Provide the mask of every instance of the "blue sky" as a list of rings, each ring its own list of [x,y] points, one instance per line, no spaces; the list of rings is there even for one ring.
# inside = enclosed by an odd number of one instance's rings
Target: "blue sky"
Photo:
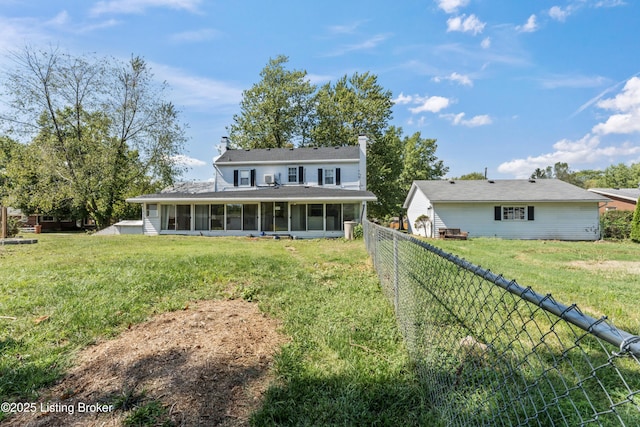
[[[211,160],[217,153],[217,145],[238,110],[243,91],[259,81],[259,73],[269,60],[281,54],[289,57],[289,69],[306,70],[312,83],[322,84],[356,72],[377,74],[379,83],[394,94],[393,125],[402,127],[406,136],[419,131],[423,137],[438,139],[437,155],[449,168],[449,177],[487,170],[489,178],[521,178],[558,161],[567,162],[572,170],[603,169],[612,164],[640,162],[640,29],[640,2],[633,0],[552,0],[521,1],[471,0],[339,1],[171,0],[0,0],[0,68],[9,65],[6,52],[26,46],[55,46],[74,54],[90,53],[127,59],[133,54],[145,58],[157,78],[170,84],[169,99],[180,109],[189,140],[183,161],[191,167],[184,179],[205,181],[212,176]]]

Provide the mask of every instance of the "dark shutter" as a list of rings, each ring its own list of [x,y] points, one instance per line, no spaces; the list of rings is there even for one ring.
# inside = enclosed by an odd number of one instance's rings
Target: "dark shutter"
[[[528,206],[527,209],[527,216],[529,221],[533,221],[534,219],[534,206]]]
[[[299,184],[303,184],[304,182],[304,168],[301,166],[299,166],[298,169],[298,182]]]
[[[318,185],[323,185],[323,169],[319,168],[318,171]]]
[[[494,220],[499,221],[500,221],[502,217],[501,212],[501,206],[495,206],[494,209]]]
[[[250,184],[252,187],[256,185],[256,169],[252,169],[250,173]]]
[[[341,185],[341,172],[340,168],[336,168],[336,185]]]
[[[234,170],[233,186],[238,187],[239,185],[239,172],[238,170]]]

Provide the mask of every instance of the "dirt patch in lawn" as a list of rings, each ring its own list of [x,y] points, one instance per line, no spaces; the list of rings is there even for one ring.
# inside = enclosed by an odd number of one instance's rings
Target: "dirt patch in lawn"
[[[612,272],[619,271],[628,274],[640,274],[640,262],[636,261],[622,261],[611,260],[607,261],[573,261],[569,263],[570,266],[593,271]]]
[[[157,316],[145,323],[133,326],[115,339],[93,345],[80,353],[72,370],[55,386],[43,392],[35,413],[16,415],[3,422],[2,426],[121,426],[129,418],[129,424],[136,425],[210,426],[247,426],[251,412],[258,408],[271,379],[270,370],[274,354],[286,339],[277,332],[278,322],[260,313],[256,305],[241,300],[194,302],[183,311],[166,313]],[[133,419],[148,422],[139,424],[132,423]]]

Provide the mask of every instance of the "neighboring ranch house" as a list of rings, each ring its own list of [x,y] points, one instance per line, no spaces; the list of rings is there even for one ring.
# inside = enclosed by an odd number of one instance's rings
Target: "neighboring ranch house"
[[[186,234],[211,236],[222,235],[284,235],[302,238],[344,236],[344,221],[360,222],[366,211],[366,201],[376,201],[375,195],[366,190],[366,137],[360,136],[358,146],[239,150],[227,148],[214,162],[214,179],[210,182],[181,183],[155,194],[149,194],[127,199],[127,201],[142,204],[143,234]]]
[[[519,180],[458,180],[414,181],[403,206],[406,210],[411,233],[429,237],[439,237],[439,231],[448,228],[455,228],[469,233],[469,237],[493,237],[509,239],[594,240],[600,239],[599,218],[599,207],[607,202],[606,198],[557,179]],[[429,219],[425,226],[416,228],[416,219],[422,215],[427,215]]]
[[[611,210],[622,210],[631,211],[635,210],[637,201],[640,197],[640,188],[592,188],[587,190],[606,197],[611,200],[607,205],[601,207],[601,213]]]

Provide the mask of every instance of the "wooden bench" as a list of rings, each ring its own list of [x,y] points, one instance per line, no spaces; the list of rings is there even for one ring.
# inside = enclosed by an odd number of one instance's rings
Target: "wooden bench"
[[[439,234],[440,238],[445,239],[453,239],[466,240],[468,237],[468,232],[461,231],[459,228],[439,228]]]
[[[26,227],[21,227],[19,228],[20,232],[27,233],[35,233],[35,227],[31,226],[24,226]]]

